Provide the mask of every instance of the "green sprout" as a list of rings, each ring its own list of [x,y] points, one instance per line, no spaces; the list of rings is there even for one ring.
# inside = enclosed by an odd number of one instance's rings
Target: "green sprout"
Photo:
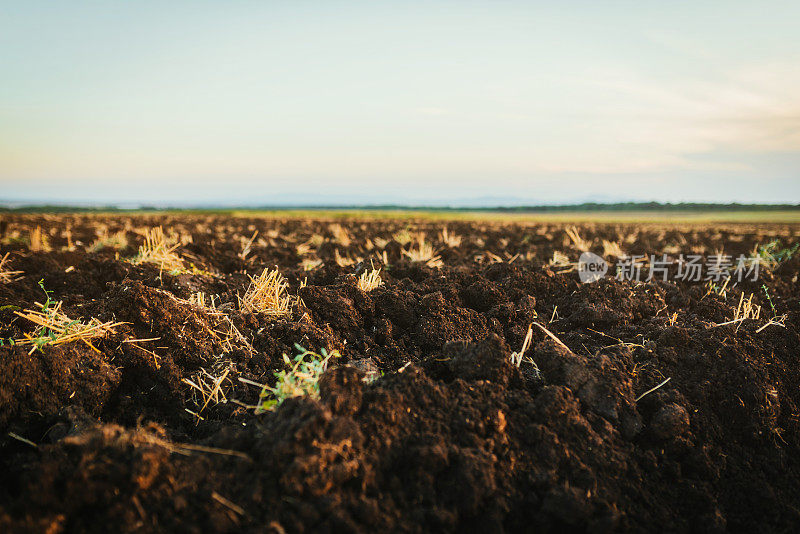
[[[764,284],[762,284],[762,288],[767,298],[773,313],[773,316],[777,316],[777,311],[770,296],[767,286]]]
[[[762,288],[767,298],[769,303],[772,310],[772,316],[767,323],[760,327],[756,332],[757,333],[761,332],[768,327],[772,325],[779,326],[785,328],[785,322],[788,316],[785,314],[779,316],[776,308],[772,300],[767,287],[765,284],[762,284]]]
[[[330,359],[341,357],[337,349],[328,353],[324,347],[318,353],[310,351],[295,343],[295,347],[300,353],[292,359],[284,353],[283,358],[284,362],[291,367],[287,370],[283,370],[274,373],[277,380],[274,387],[264,386],[261,391],[258,404],[255,413],[262,413],[273,409],[289,398],[304,396],[309,396],[314,399],[319,398],[319,379],[327,368]]]
[[[51,297],[53,290],[47,290],[44,285],[44,280],[42,279],[37,283],[46,296],[46,300],[41,306],[40,314],[48,319],[49,322],[55,319],[60,310],[60,306],[52,307],[55,302]],[[35,337],[31,338],[31,343],[36,350],[41,350],[43,346],[57,340],[59,336],[50,328],[43,325],[40,328]],[[65,325],[65,329],[68,329],[79,323],[79,321],[71,321]]]
[[[781,248],[778,240],[773,241],[758,247],[755,255],[761,263],[771,269],[778,267],[782,263],[791,259],[800,247],[800,242],[791,247]]]
[[[16,315],[34,323],[37,327],[32,334],[25,334],[23,338],[14,340],[14,344],[31,345],[30,355],[47,345],[56,345],[81,340],[96,352],[101,352],[88,340],[102,337],[108,333],[113,333],[115,327],[124,323],[116,323],[110,322],[102,323],[97,319],[93,318],[87,323],[70,319],[61,309],[63,301],[56,301],[51,298],[52,291],[46,290],[43,280],[39,280],[39,285],[45,294],[46,298],[44,304],[35,303],[41,309],[37,310],[14,311]]]

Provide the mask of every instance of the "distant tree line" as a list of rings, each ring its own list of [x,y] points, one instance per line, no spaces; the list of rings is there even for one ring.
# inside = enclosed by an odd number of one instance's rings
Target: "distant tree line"
[[[324,211],[347,210],[402,211],[506,212],[517,213],[576,212],[660,211],[669,212],[781,211],[800,210],[800,204],[753,204],[731,203],[671,203],[649,202],[629,202],[607,203],[587,202],[576,204],[512,206],[465,207],[447,206],[411,206],[390,204],[370,205],[335,205],[331,206],[309,205],[279,205],[243,206],[234,208],[207,206],[190,208],[184,207],[158,207],[142,205],[134,209],[122,208],[113,205],[88,207],[84,206],[52,205],[26,205],[10,207],[0,207],[0,212],[42,213],[96,212],[176,211],[223,212],[236,210],[270,211],[293,210],[317,210]]]
[[[555,205],[508,207],[501,207],[495,208],[499,211],[546,212],[573,211],[700,211],[704,212],[713,211],[779,211],[800,209],[800,204],[750,204],[730,203],[726,204],[718,203],[670,203],[648,202],[624,202],[622,203],[590,203]]]

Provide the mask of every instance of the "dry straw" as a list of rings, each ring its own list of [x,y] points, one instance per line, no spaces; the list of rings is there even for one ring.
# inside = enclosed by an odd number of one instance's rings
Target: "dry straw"
[[[8,260],[10,253],[6,253],[0,260],[0,283],[8,283],[18,279],[23,273],[23,271],[16,271],[10,270]]]
[[[748,298],[742,293],[736,308],[732,319],[722,323],[712,324],[711,327],[718,327],[733,324],[737,324],[737,330],[742,322],[749,319],[753,320],[757,320],[760,318],[761,306],[753,303],[753,296],[752,292]]]
[[[109,248],[116,250],[121,250],[127,248],[128,245],[127,232],[123,230],[112,234],[108,233],[107,229],[104,229],[87,249],[88,252],[97,252],[104,249]]]
[[[330,224],[329,229],[334,238],[335,242],[344,247],[349,247],[352,241],[346,229],[336,222],[335,224]]]
[[[30,232],[30,252],[49,252],[52,250],[49,242],[48,234],[44,233],[40,226],[35,226],[37,227]]]
[[[624,257],[625,255],[621,248],[620,244],[616,241],[612,242],[607,240],[602,240],[603,252],[603,256],[607,257],[611,257],[620,258]]]
[[[369,292],[383,285],[380,275],[380,269],[375,269],[373,268],[361,274],[357,283],[358,288],[365,292]]]
[[[573,244],[575,248],[581,251],[588,251],[591,247],[591,241],[584,240],[579,234],[579,229],[575,226],[570,226],[565,229],[566,232]]]
[[[242,251],[237,255],[242,261],[246,260],[252,249],[252,246],[258,234],[257,229],[249,239],[243,241],[243,246]]]
[[[203,411],[210,406],[215,406],[220,403],[227,402],[227,398],[223,390],[222,385],[228,376],[231,370],[230,365],[218,375],[213,375],[204,369],[202,369],[188,378],[183,378],[182,382],[190,386],[195,394],[194,403],[200,408],[196,413],[191,411],[199,420]]]
[[[440,238],[443,243],[450,248],[457,248],[461,245],[462,241],[462,237],[454,233],[449,232],[448,228],[444,227],[440,233]]]
[[[553,258],[548,263],[551,268],[555,268],[563,271],[561,272],[570,272],[576,268],[576,264],[571,262],[567,255],[560,251],[557,250],[553,252]]]
[[[334,252],[334,260],[337,265],[341,267],[347,267],[355,264],[358,261],[353,259],[348,256],[341,256],[337,248]]]
[[[433,246],[424,240],[424,235],[419,235],[417,239],[417,246],[403,252],[411,261],[417,263],[417,262],[424,263],[429,267],[436,268],[442,267],[444,264],[440,256],[436,254]]]
[[[160,270],[165,270],[173,272],[182,272],[185,268],[183,261],[175,251],[179,246],[179,244],[169,245],[161,226],[154,228],[144,230],[145,240],[144,244],[139,247],[139,253],[133,262],[134,264],[149,263],[154,264],[159,266]]]
[[[246,311],[254,313],[261,313],[276,318],[290,315],[291,297],[285,294],[289,284],[276,268],[271,271],[265,268],[259,277],[250,277],[250,284],[244,296],[240,298],[240,308]]]
[[[16,345],[32,345],[29,354],[47,345],[58,345],[78,341],[82,341],[95,351],[99,352],[97,348],[93,346],[90,340],[101,338],[110,333],[114,332],[115,327],[125,323],[117,322],[102,322],[95,318],[85,323],[78,320],[71,319],[61,311],[63,301],[53,302],[48,295],[48,299],[44,304],[36,303],[40,310],[26,310],[14,313],[38,326],[32,334],[25,334],[23,338],[15,340]]]

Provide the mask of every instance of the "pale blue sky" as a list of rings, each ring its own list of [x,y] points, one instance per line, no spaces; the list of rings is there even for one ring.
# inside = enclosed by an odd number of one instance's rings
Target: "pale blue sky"
[[[340,202],[445,201],[483,197],[536,202],[569,202],[595,198],[676,201],[800,202],[800,2],[508,2],[161,2],[0,2],[0,200],[215,202],[332,201]]]

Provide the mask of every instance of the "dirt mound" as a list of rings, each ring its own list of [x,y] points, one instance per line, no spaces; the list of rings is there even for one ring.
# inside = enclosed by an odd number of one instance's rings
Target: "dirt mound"
[[[6,233],[19,236],[38,225],[51,236],[52,251],[29,252],[15,237],[10,265],[25,274],[0,286],[0,532],[105,532],[113,526],[124,532],[346,532],[651,531],[793,531],[800,525],[800,402],[797,257],[774,267],[760,280],[728,286],[674,281],[639,283],[608,278],[585,286],[564,260],[552,261],[554,251],[565,251],[573,262],[578,254],[561,227],[451,223],[448,231],[463,238],[458,248],[436,239],[440,228],[430,222],[359,222],[247,220],[220,217],[107,219],[101,223],[136,240],[142,226],[163,225],[195,267],[181,273],[131,263],[109,251],[71,250],[60,229],[71,227],[71,240],[92,241],[99,219],[39,218],[16,216],[7,218]],[[656,254],[676,244],[711,251],[730,243],[734,254],[781,236],[789,245],[800,233],[796,227],[669,228],[588,225],[578,230],[590,244],[611,240],[630,250]],[[79,342],[37,349],[9,344],[33,328],[13,312],[44,298],[39,279],[70,316],[124,322],[92,346]],[[319,398],[291,398],[270,412],[255,414],[261,384],[272,385],[296,346],[339,351],[319,381]],[[238,301],[252,276],[276,265],[288,279],[293,313],[281,318],[239,310]],[[424,232],[446,264],[436,269],[407,257],[413,232]],[[371,266],[380,267],[383,284],[368,293],[358,288],[357,277]],[[760,318],[730,322],[741,297],[762,306]],[[519,368],[511,363],[513,351],[519,351],[530,326],[532,340]],[[207,301],[188,301],[200,291]]]

